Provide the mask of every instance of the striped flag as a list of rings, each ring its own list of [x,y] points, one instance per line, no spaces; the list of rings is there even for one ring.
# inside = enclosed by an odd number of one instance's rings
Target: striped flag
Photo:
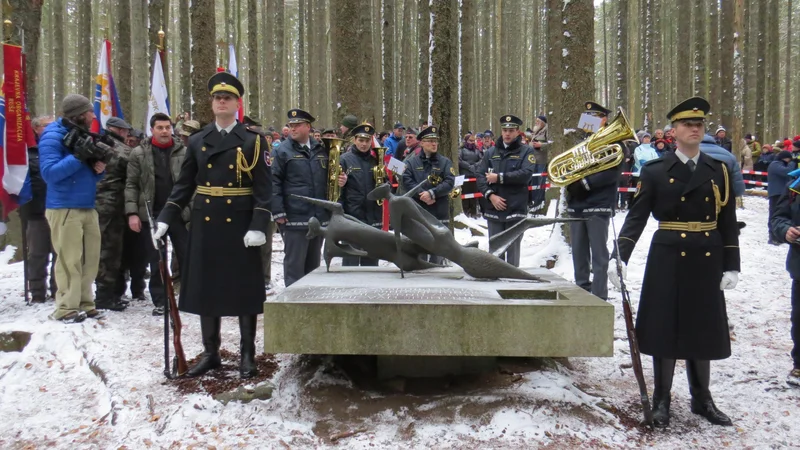
[[[109,40],[104,40],[101,49],[99,60],[98,73],[96,77],[96,84],[94,100],[94,111],[96,117],[91,127],[91,131],[97,133],[105,129],[105,124],[110,117],[118,117],[124,119],[112,74],[111,65],[111,44]]]
[[[228,71],[232,74],[238,79],[238,66],[236,60],[235,49],[233,44],[229,44],[229,64]],[[244,117],[243,102],[242,98],[240,96],[239,101],[239,107],[237,115],[237,119],[242,122]]]
[[[147,124],[149,125],[151,117],[157,113],[163,113],[170,116],[169,107],[168,91],[166,85],[162,64],[161,52],[157,51],[155,56],[153,73],[151,83],[151,90],[148,103]],[[152,132],[149,126],[146,126],[148,136],[152,136]]]

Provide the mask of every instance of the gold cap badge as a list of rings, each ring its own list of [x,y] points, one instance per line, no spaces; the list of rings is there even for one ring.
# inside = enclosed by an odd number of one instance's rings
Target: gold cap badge
[[[292,111],[291,115],[293,116],[291,117],[295,117],[297,116],[297,112],[296,111]]]
[[[436,128],[434,127],[430,129],[432,130],[431,131],[435,133],[436,132]]]
[[[511,121],[511,117],[509,116],[507,116],[506,119],[507,122],[510,122]]]

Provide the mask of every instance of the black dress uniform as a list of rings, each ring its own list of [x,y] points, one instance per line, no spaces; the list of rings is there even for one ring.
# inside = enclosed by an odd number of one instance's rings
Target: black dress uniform
[[[489,238],[511,227],[527,217],[529,205],[529,187],[531,178],[537,167],[536,162],[536,157],[532,148],[521,142],[522,137],[518,136],[515,140],[506,146],[501,136],[493,147],[486,151],[480,164],[476,170],[478,188],[487,200],[494,194],[506,200],[506,209],[502,211],[497,210],[491,202],[487,201],[484,213],[489,229]],[[503,259],[514,266],[519,267],[522,235],[508,249]],[[519,128],[522,124],[522,120],[512,114],[501,117],[500,121],[503,128]],[[498,183],[489,184],[486,177],[486,173],[498,173]]]
[[[654,409],[668,424],[671,383],[676,358],[686,360],[692,398],[692,411],[703,415],[714,423],[730,424],[730,420],[714,407],[709,390],[710,360],[724,359],[732,355],[724,295],[721,286],[724,271],[739,271],[740,265],[737,224],[731,177],[724,164],[700,152],[696,161],[689,160],[685,163],[674,153],[667,153],[662,158],[648,162],[643,166],[637,192],[618,238],[620,259],[627,263],[650,215],[659,221],[659,228],[653,236],[648,256],[636,324],[636,333],[641,352],[653,356],[655,377]],[[703,120],[709,108],[707,101],[694,97],[678,105],[667,117],[672,121],[689,119]]]
[[[242,335],[242,376],[251,376],[256,369],[253,360],[256,319],[263,311],[263,303],[266,298],[260,248],[244,246],[243,239],[248,231],[259,231],[266,234],[271,220],[270,204],[272,191],[269,149],[265,139],[238,122],[229,130],[218,130],[217,123],[213,122],[190,137],[185,159],[168,201],[158,218],[158,222],[177,223],[183,207],[192,202],[191,222],[186,258],[181,268],[180,311],[202,315],[204,358],[197,366],[207,363],[197,375],[219,365],[220,316],[239,316]],[[209,80],[209,93],[228,92],[239,97],[243,91],[241,83],[229,73],[218,73]]]
[[[414,196],[415,201],[423,208],[443,223],[449,223],[449,194],[454,188],[456,172],[451,161],[446,157],[436,152],[429,155],[423,150],[417,155],[409,157],[405,162],[405,168],[402,175],[403,187],[407,193],[420,183],[425,181],[420,192],[427,190],[436,201],[430,206],[419,199],[419,195]],[[433,125],[419,132],[417,138],[421,141],[425,139],[438,139],[437,126]]]
[[[330,211],[292,196],[292,194],[326,200],[328,190],[328,149],[310,136],[307,144],[299,143],[290,137],[282,142],[274,153],[272,171],[273,194],[272,205],[275,220],[285,218],[286,222],[278,225],[284,241],[284,279],[286,288],[320,266],[322,237],[307,239],[308,225],[310,217],[316,217],[324,227],[330,219]],[[288,123],[313,122],[315,118],[303,110],[293,109],[288,112]]]
[[[343,206],[344,213],[354,217],[366,224],[380,229],[382,225],[382,206],[375,201],[367,199],[367,194],[375,188],[375,180],[374,169],[379,166],[376,155],[374,151],[361,152],[354,144],[349,151],[340,157],[340,162],[343,172],[347,174],[347,181],[341,191],[340,202]],[[378,260],[373,258],[354,256],[345,256],[342,260],[342,266],[378,266]],[[372,139],[375,131],[371,124],[362,124],[351,130],[351,135],[356,138],[363,137]]]

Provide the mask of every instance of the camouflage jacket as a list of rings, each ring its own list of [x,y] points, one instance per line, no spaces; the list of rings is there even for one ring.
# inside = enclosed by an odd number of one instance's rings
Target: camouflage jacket
[[[153,203],[155,195],[155,172],[152,145],[148,139],[132,150],[127,169],[127,178],[124,191],[124,210],[126,217],[137,213],[143,222],[149,221],[147,215],[146,202]],[[175,139],[170,152],[170,171],[174,182],[178,178],[186,153],[186,148],[179,139]],[[189,211],[187,207],[183,212],[182,217],[184,221],[188,221]]]
[[[124,211],[124,194],[128,162],[132,149],[123,143],[115,139],[114,142],[114,152],[107,162],[105,175],[102,180],[98,182],[97,186],[95,208],[99,214],[118,214],[122,215]]]

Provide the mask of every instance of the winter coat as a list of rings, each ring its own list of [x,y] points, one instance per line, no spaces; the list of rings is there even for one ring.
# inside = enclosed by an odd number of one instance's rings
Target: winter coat
[[[315,217],[325,226],[329,220],[330,211],[292,196],[294,194],[320,199],[327,199],[328,193],[328,177],[329,151],[320,142],[310,138],[309,144],[310,150],[303,150],[300,144],[288,137],[280,145],[273,155],[272,168],[272,211],[274,219],[285,217],[287,221],[285,226],[289,229],[304,229],[308,227],[308,222],[311,217]]]
[[[782,195],[786,190],[787,185],[791,179],[789,173],[797,168],[795,161],[790,161],[788,164],[782,160],[774,160],[768,167],[768,184],[767,188],[768,192],[768,197],[774,197]]]
[[[429,158],[423,150],[417,155],[409,157],[405,164],[405,168],[402,175],[402,183],[406,193],[424,181],[421,192],[427,189],[436,200],[432,205],[427,205],[419,199],[419,194],[412,196],[420,206],[442,222],[449,221],[449,195],[454,186],[455,176],[455,169],[449,159],[437,153],[431,154]],[[434,186],[428,181],[428,177],[434,173],[442,180]]]
[[[735,197],[741,197],[746,192],[740,165],[734,155],[720,146],[716,145],[713,137],[706,135],[700,145],[700,151],[719,161],[724,162],[727,166],[729,175],[733,181],[733,188]]]
[[[470,149],[462,146],[459,151],[459,160],[458,164],[459,170],[459,174],[464,175],[468,178],[475,178],[475,168],[483,156],[481,151],[476,148],[474,149]]]
[[[753,169],[753,157],[751,148],[747,145],[745,139],[741,139],[741,166],[743,170],[747,170],[752,171]]]
[[[566,211],[570,216],[579,217],[590,215],[613,215],[618,192],[618,184],[622,169],[621,165],[619,165],[588,176],[567,186],[567,206]]]
[[[343,206],[344,213],[352,216],[370,226],[381,227],[382,223],[382,209],[375,200],[367,200],[367,194],[375,188],[375,177],[372,169],[377,166],[376,155],[371,151],[364,153],[354,147],[339,158],[344,173],[347,173],[347,181],[341,190],[340,202]]]
[[[28,149],[28,180],[25,181],[30,185],[32,197],[30,201],[20,206],[20,215],[27,220],[44,219],[45,217],[47,187],[41,175],[39,165],[39,152],[38,147],[32,147]]]
[[[651,160],[659,158],[659,156],[655,148],[650,144],[641,144],[635,149],[634,154],[634,164],[631,172],[639,172],[643,164]]]
[[[109,157],[106,167],[106,175],[97,185],[96,203],[95,208],[100,215],[122,215],[125,208],[125,198],[126,176],[129,157],[132,149],[119,140],[114,134],[114,153]]]
[[[725,149],[729,152],[732,152],[732,141],[726,136],[725,138],[721,138],[715,137],[714,138],[716,145],[717,145]]]
[[[785,236],[789,229],[794,226],[800,226],[800,203],[797,199],[797,194],[786,189],[784,189],[776,204],[773,215],[769,218],[769,228],[773,236],[780,239],[780,241],[785,242]],[[800,280],[800,244],[796,243],[790,243],[790,247],[786,260],[786,269],[793,280]]]
[[[39,142],[39,162],[41,175],[47,185],[46,204],[47,209],[65,209],[69,208],[82,209],[93,209],[95,205],[97,182],[101,180],[106,172],[97,175],[92,167],[76,158],[62,142],[68,131],[63,123],[63,119],[59,118],[46,127]]]
[[[383,145],[387,148],[386,155],[393,156],[395,155],[397,149],[399,144],[403,139],[402,137],[398,138],[394,138],[394,134],[390,134],[385,141]]]
[[[496,141],[495,146],[486,151],[477,171],[477,181],[478,189],[487,200],[484,215],[485,219],[504,222],[509,221],[516,221],[527,216],[530,198],[528,187],[531,183],[532,174],[541,168],[537,165],[536,156],[532,148],[523,144],[520,136],[506,148],[501,137]],[[495,194],[506,200],[506,209],[502,211],[496,210],[490,200],[490,196]],[[499,174],[498,183],[489,184],[485,175],[490,172]]]
[[[137,214],[142,221],[149,221],[145,204],[149,202],[152,208],[155,196],[155,172],[153,152],[153,145],[148,139],[132,150],[128,160],[124,193],[125,205],[125,214],[129,216]],[[173,184],[177,181],[186,153],[186,148],[180,139],[174,139],[170,152],[170,170]],[[189,222],[190,207],[185,207],[181,215],[184,222]]]

